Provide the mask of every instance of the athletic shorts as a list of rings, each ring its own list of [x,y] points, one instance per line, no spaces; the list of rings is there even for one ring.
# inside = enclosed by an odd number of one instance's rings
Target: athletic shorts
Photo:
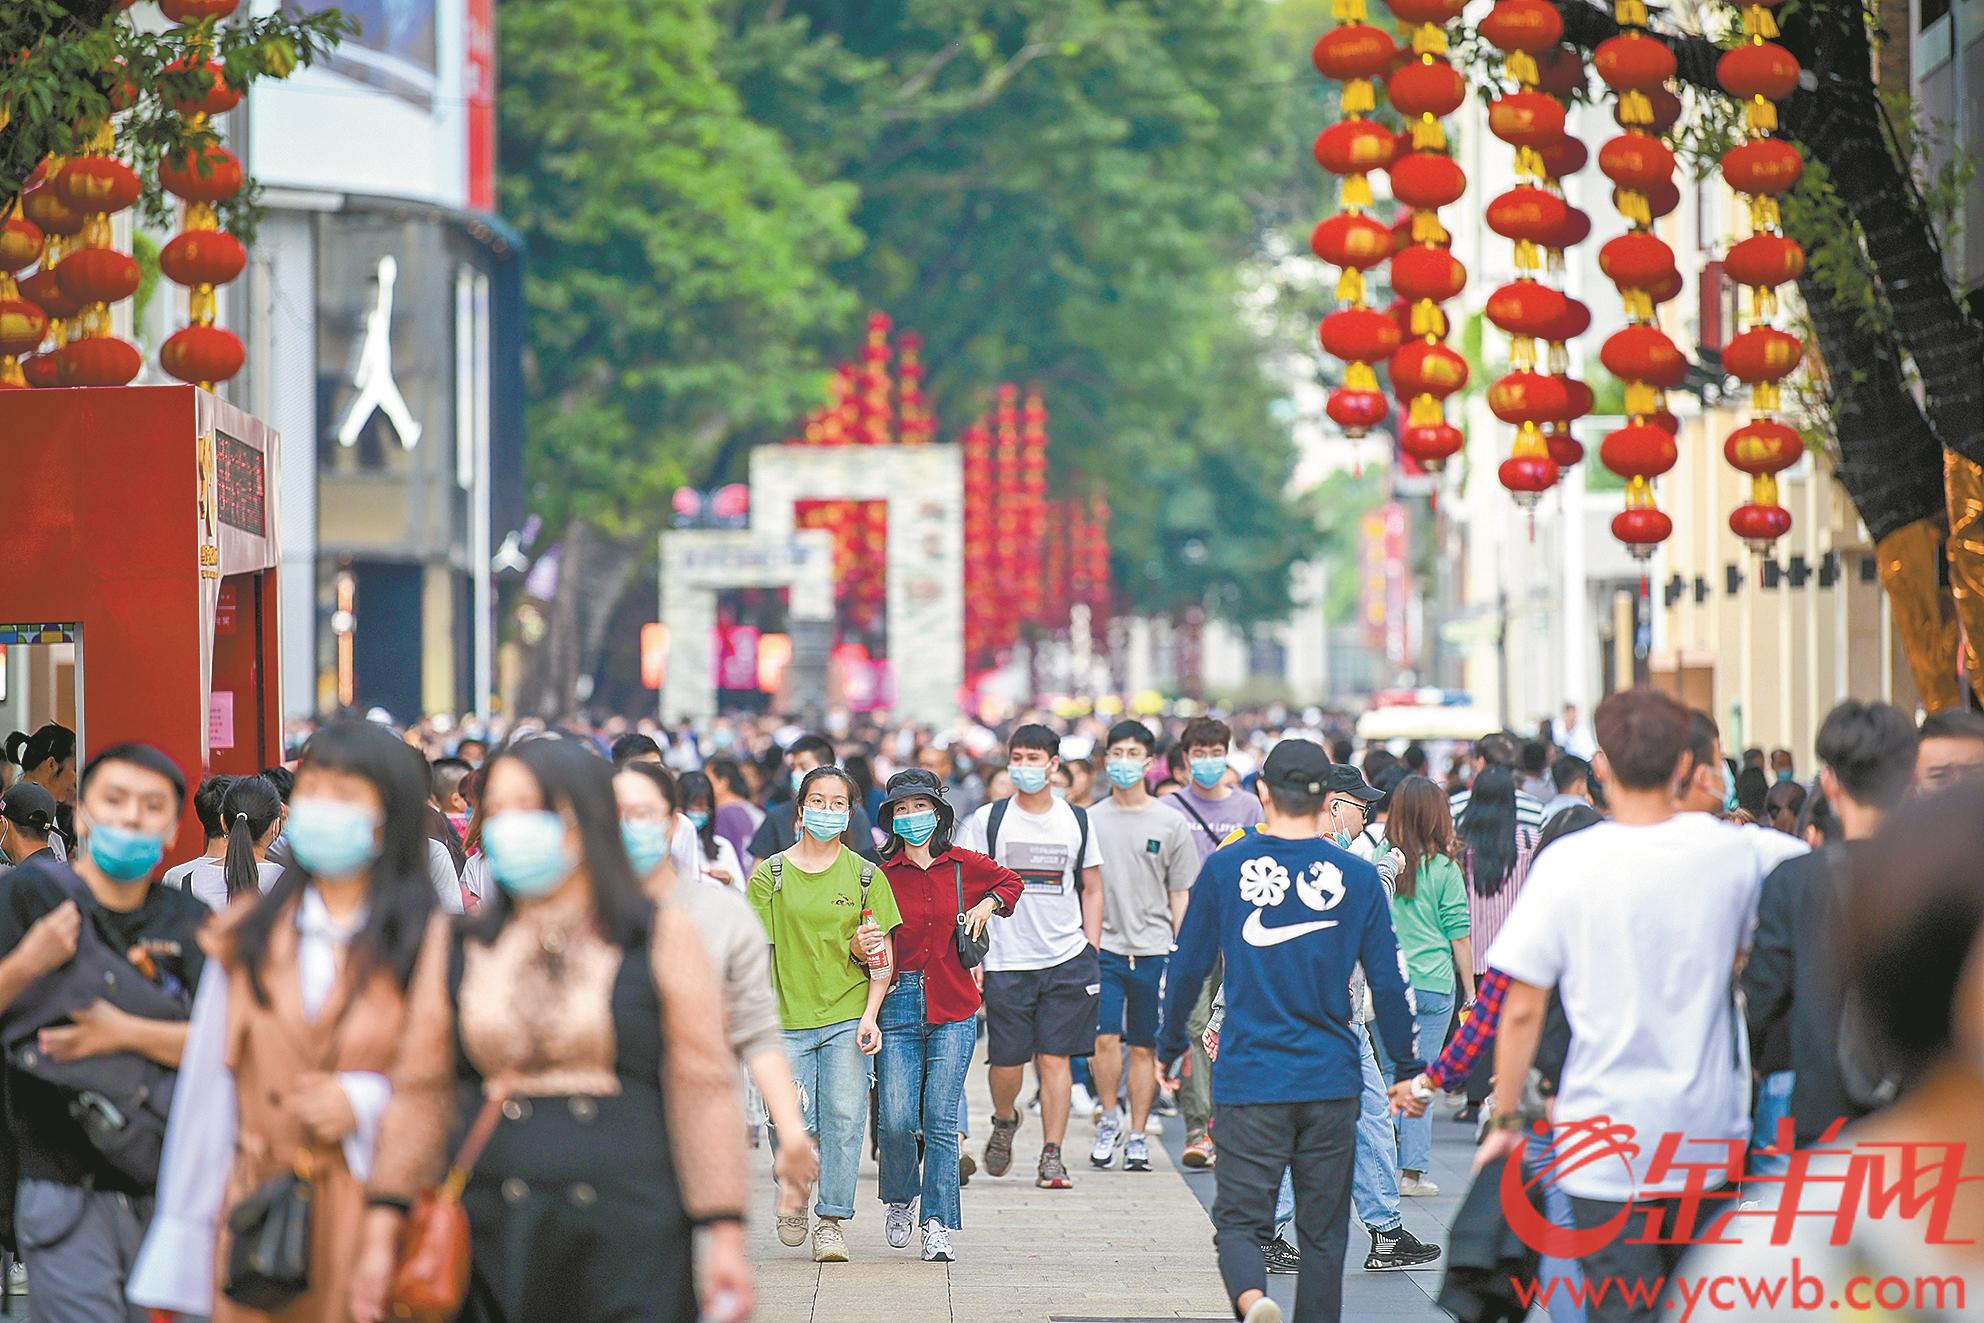
[[[1104,951],[1099,954],[1101,982],[1098,1034],[1120,1035],[1129,1046],[1155,1048],[1159,1025],[1161,1004],[1161,985],[1169,955],[1126,956]]]
[[[1040,970],[986,971],[984,981],[989,1065],[1019,1067],[1039,1055],[1079,1057],[1093,1055],[1100,987],[1097,952],[1089,947],[1058,966]]]

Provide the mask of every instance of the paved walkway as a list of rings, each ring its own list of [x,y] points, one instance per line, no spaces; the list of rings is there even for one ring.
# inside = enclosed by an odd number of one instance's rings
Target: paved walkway
[[[756,1198],[751,1235],[758,1294],[757,1319],[772,1323],[1064,1323],[1075,1321],[1229,1320],[1231,1316],[1213,1262],[1208,1206],[1214,1181],[1211,1173],[1188,1175],[1174,1163],[1184,1139],[1180,1122],[1169,1120],[1149,1173],[1093,1170],[1086,1161],[1094,1126],[1084,1117],[1072,1121],[1066,1149],[1075,1184],[1071,1191],[1039,1191],[1032,1182],[1041,1137],[1037,1117],[1028,1116],[1019,1134],[1013,1171],[1001,1181],[978,1174],[964,1190],[964,1229],[954,1238],[960,1259],[949,1265],[921,1263],[915,1237],[907,1250],[890,1249],[883,1238],[874,1164],[864,1152],[854,1220],[846,1224],[852,1261],[844,1265],[814,1265],[808,1247],[788,1250],[772,1233],[770,1180],[753,1181]],[[1366,1274],[1360,1269],[1369,1237],[1352,1227],[1345,1299],[1346,1321],[1446,1318],[1431,1303],[1438,1272]],[[1405,1200],[1405,1223],[1424,1240],[1445,1243],[1447,1219],[1462,1193],[1471,1134],[1436,1103],[1434,1177],[1444,1189],[1438,1198]],[[990,1111],[982,1052],[969,1077],[974,1154],[981,1149]],[[1292,1306],[1294,1277],[1275,1277],[1270,1288],[1286,1309]],[[752,1156],[761,1170],[770,1160],[762,1151]]]

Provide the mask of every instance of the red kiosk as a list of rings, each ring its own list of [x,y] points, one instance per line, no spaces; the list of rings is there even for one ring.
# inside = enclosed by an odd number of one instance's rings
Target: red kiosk
[[[0,390],[0,453],[6,460],[8,573],[0,579],[0,647],[66,643],[74,646],[75,727],[82,756],[125,739],[159,745],[195,780],[205,771],[251,774],[280,760],[282,713],[279,691],[276,490],[280,471],[278,434],[249,414],[195,386]],[[198,854],[205,842],[189,803],[173,856]]]

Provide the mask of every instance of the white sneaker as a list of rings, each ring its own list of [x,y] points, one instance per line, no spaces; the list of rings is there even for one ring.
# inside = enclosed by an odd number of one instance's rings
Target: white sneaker
[[[1071,1115],[1092,1116],[1099,1110],[1100,1104],[1087,1087],[1080,1084],[1073,1084],[1071,1090]]]
[[[1158,1136],[1164,1132],[1163,1119],[1154,1109],[1148,1117],[1145,1129],[1147,1135]]]
[[[907,1203],[891,1203],[886,1206],[885,1223],[885,1236],[888,1244],[894,1248],[906,1248],[915,1225],[911,1205]]]
[[[1248,1311],[1242,1323],[1283,1323],[1284,1316],[1278,1304],[1264,1294]]]
[[[952,1262],[956,1258],[948,1230],[939,1219],[931,1218],[924,1224],[921,1257],[924,1262]]]
[[[1417,1176],[1401,1174],[1398,1183],[1398,1192],[1401,1197],[1433,1197],[1439,1195],[1440,1187],[1422,1174]]]
[[[844,1263],[850,1261],[842,1229],[838,1219],[822,1219],[813,1230],[812,1256],[815,1263]]]
[[[1099,1168],[1107,1168],[1112,1164],[1117,1146],[1122,1135],[1122,1122],[1119,1112],[1106,1112],[1097,1124],[1097,1133],[1091,1153],[1091,1164]]]

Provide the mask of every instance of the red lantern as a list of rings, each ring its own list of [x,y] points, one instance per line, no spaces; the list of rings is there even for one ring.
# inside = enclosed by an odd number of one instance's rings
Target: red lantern
[[[1427,300],[1443,302],[1458,295],[1465,288],[1466,269],[1447,249],[1429,244],[1413,244],[1394,254],[1389,275],[1392,287],[1398,294],[1411,301]]]
[[[51,388],[60,385],[60,363],[56,354],[52,352],[23,359],[21,365],[25,379],[31,388]]]
[[[136,173],[120,161],[108,156],[88,155],[71,159],[48,186],[69,207],[83,214],[119,211],[131,206],[141,194],[142,186]]]
[[[40,307],[52,318],[65,320],[73,317],[82,310],[83,304],[62,290],[55,270],[45,267],[34,275],[20,282],[20,288],[25,297]]]
[[[1650,218],[1659,219],[1670,214],[1678,207],[1681,195],[1677,185],[1670,179],[1663,179],[1644,192]],[[1618,207],[1620,201],[1615,190],[1614,204]]]
[[[1435,152],[1421,151],[1408,154],[1390,166],[1390,176],[1394,197],[1406,205],[1421,210],[1434,210],[1452,204],[1463,194],[1466,181],[1464,172],[1451,158]]]
[[[1442,117],[1453,113],[1465,100],[1465,80],[1458,70],[1443,61],[1414,60],[1398,67],[1387,79],[1387,94],[1393,106],[1404,116],[1412,118],[1427,114]]]
[[[142,358],[135,346],[114,336],[82,338],[71,342],[53,355],[58,364],[57,377],[63,386],[122,386],[133,380],[142,368]]]
[[[1670,389],[1679,385],[1686,377],[1688,362],[1671,340],[1656,325],[1628,325],[1608,337],[1601,349],[1600,358],[1604,366],[1624,382],[1645,382],[1662,389]]]
[[[0,272],[17,272],[34,263],[42,254],[45,237],[37,225],[23,216],[13,216],[0,223]]]
[[[1611,525],[1612,533],[1617,540],[1627,544],[1637,558],[1645,559],[1651,556],[1654,547],[1671,536],[1673,529],[1672,519],[1657,508],[1646,506],[1626,509],[1615,515]]]
[[[238,6],[239,0],[160,0],[160,9],[168,19],[176,23],[188,25],[201,23],[209,19],[225,18],[233,13]]]
[[[1324,77],[1338,81],[1377,78],[1391,70],[1398,55],[1398,49],[1392,38],[1380,29],[1365,23],[1351,23],[1338,26],[1324,33],[1312,49],[1312,58],[1316,68]]]
[[[1683,288],[1683,281],[1678,271],[1670,271],[1661,276],[1646,292],[1656,305],[1663,304],[1678,296]]]
[[[1733,336],[1723,351],[1723,365],[1725,370],[1746,384],[1779,381],[1796,369],[1803,352],[1802,342],[1796,337],[1770,326],[1754,326]]]
[[[1561,196],[1541,188],[1525,185],[1504,192],[1489,203],[1486,214],[1487,223],[1493,232],[1507,239],[1554,247],[1568,224],[1570,207]]]
[[[1584,458],[1585,450],[1566,427],[1554,426],[1544,430],[1544,439],[1548,455],[1561,471],[1576,465]]]
[[[1667,244],[1650,233],[1635,231],[1615,237],[1604,244],[1599,251],[1599,265],[1606,276],[1622,288],[1649,289],[1676,271],[1674,254]]]
[[[1529,371],[1516,371],[1504,375],[1490,386],[1487,397],[1490,408],[1501,421],[1512,424],[1556,422],[1568,421],[1570,415],[1568,394],[1561,379]]]
[[[1771,543],[1789,531],[1792,525],[1792,515],[1780,505],[1751,503],[1744,504],[1733,510],[1728,520],[1730,529],[1754,551],[1760,554],[1768,551]]]
[[[1537,150],[1550,177],[1556,179],[1562,179],[1580,172],[1589,161],[1589,153],[1582,141],[1574,137],[1566,137],[1557,141],[1541,145]]]
[[[1567,398],[1565,421],[1586,416],[1590,413],[1595,403],[1595,397],[1591,389],[1585,382],[1566,376],[1558,375],[1554,379],[1561,383]]]
[[[1648,119],[1645,123],[1633,123],[1626,117],[1624,104],[1615,105],[1614,118],[1621,128],[1642,130],[1664,136],[1679,120],[1683,112],[1683,106],[1678,96],[1666,88],[1657,86],[1640,94],[1646,98]]]
[[[1723,156],[1722,167],[1727,183],[1740,192],[1776,196],[1787,192],[1794,186],[1802,171],[1803,159],[1798,149],[1790,143],[1778,138],[1759,138],[1731,149]]]
[[[1502,52],[1524,51],[1534,55],[1554,48],[1563,36],[1563,19],[1556,7],[1545,0],[1499,0],[1478,26],[1481,36]]]
[[[206,385],[230,379],[242,368],[245,356],[242,342],[232,333],[219,327],[195,324],[182,328],[167,339],[160,352],[160,366],[173,377],[191,383]]]
[[[1523,495],[1534,497],[1555,484],[1559,476],[1559,466],[1545,455],[1517,455],[1503,461],[1498,470],[1498,478],[1503,486],[1518,497],[1519,504]],[[1533,500],[1524,504],[1534,504]]]
[[[1672,469],[1678,459],[1678,445],[1673,434],[1649,423],[1629,423],[1608,434],[1600,444],[1601,462],[1610,470],[1627,478],[1653,479]]]
[[[1670,181],[1676,167],[1673,153],[1656,138],[1644,133],[1629,132],[1611,139],[1600,149],[1599,162],[1601,171],[1617,185],[1644,193],[1663,181]]]
[[[240,103],[242,93],[227,86],[222,65],[210,60],[197,65],[191,55],[184,55],[167,66],[167,72],[178,74],[197,69],[206,75],[205,91],[194,97],[174,97],[171,102],[175,111],[186,118],[200,113],[210,116],[226,113]]]
[[[1796,241],[1782,235],[1761,231],[1733,245],[1724,259],[1724,272],[1742,286],[1771,287],[1796,280],[1807,268],[1804,248]]]
[[[1755,419],[1732,431],[1725,443],[1724,456],[1733,468],[1753,476],[1774,474],[1790,467],[1802,456],[1804,449],[1802,439],[1796,429],[1775,420]]]
[[[1590,216],[1580,208],[1568,207],[1562,228],[1552,238],[1548,246],[1561,249],[1570,247],[1582,242],[1590,236],[1592,225]]]
[[[1578,299],[1566,297],[1563,307],[1558,315],[1541,334],[1543,338],[1551,342],[1562,343],[1582,334],[1591,326],[1591,314],[1588,305]]]
[[[1387,0],[1387,6],[1396,18],[1408,24],[1426,24],[1443,25],[1459,17],[1465,6],[1465,0]]]
[[[60,263],[55,272],[57,282],[63,292],[72,299],[84,304],[117,302],[136,293],[142,275],[137,261],[129,255],[110,248],[81,248],[72,253]]]
[[[1667,46],[1640,31],[1629,31],[1603,41],[1594,49],[1592,61],[1601,78],[1614,91],[1648,91],[1659,86],[1676,72],[1677,64],[1674,54]]]
[[[1469,366],[1464,356],[1443,343],[1421,339],[1405,342],[1390,359],[1389,368],[1395,391],[1406,397],[1425,395],[1441,400],[1465,386],[1469,376]]]
[[[1392,252],[1392,233],[1389,227],[1360,213],[1345,213],[1325,218],[1312,233],[1312,249],[1318,257],[1336,266],[1365,270],[1380,264]]]
[[[1326,407],[1327,415],[1342,427],[1346,435],[1353,438],[1361,437],[1384,420],[1390,410],[1385,396],[1379,391],[1339,387],[1330,393]]]
[[[0,299],[0,356],[10,356],[31,352],[39,346],[46,333],[48,315],[39,305],[19,299]]]
[[[1718,83],[1732,94],[1745,100],[1759,96],[1771,101],[1783,101],[1796,89],[1801,70],[1798,60],[1782,46],[1769,42],[1738,45],[1725,52],[1718,61],[1716,75]]]
[[[168,191],[188,202],[218,203],[234,197],[243,188],[244,178],[240,162],[231,152],[213,143],[203,149],[187,148],[161,159],[158,171],[160,182]]]
[[[1327,171],[1335,175],[1344,176],[1390,167],[1398,154],[1398,137],[1383,126],[1361,118],[1342,120],[1323,131],[1316,140],[1314,148],[1315,160]]]
[[[1565,295],[1531,280],[1519,280],[1502,286],[1489,296],[1485,310],[1488,320],[1506,333],[1516,336],[1540,337],[1565,314]]]
[[[236,278],[245,267],[247,256],[245,248],[234,236],[221,231],[194,231],[183,232],[166,244],[159,257],[160,269],[168,278],[181,285],[224,284]]]
[[[1461,450],[1464,442],[1461,432],[1451,424],[1442,423],[1406,426],[1399,434],[1400,449],[1431,472],[1438,472],[1446,461]]]
[[[1544,93],[1533,91],[1520,91],[1496,98],[1489,107],[1489,127],[1496,137],[1517,147],[1534,147],[1557,141],[1565,136],[1565,109],[1562,103]],[[1498,12],[1509,0],[1504,0],[1493,12]]]
[[[1538,88],[1562,100],[1587,89],[1584,56],[1575,46],[1560,43],[1537,55]]]
[[[1334,357],[1350,362],[1372,363],[1389,357],[1400,345],[1401,338],[1397,321],[1382,312],[1364,307],[1351,307],[1338,310],[1322,319],[1320,338],[1324,350]]]
[[[80,233],[84,223],[83,215],[67,205],[45,180],[25,187],[21,199],[21,206],[27,218],[47,236],[72,236]]]

